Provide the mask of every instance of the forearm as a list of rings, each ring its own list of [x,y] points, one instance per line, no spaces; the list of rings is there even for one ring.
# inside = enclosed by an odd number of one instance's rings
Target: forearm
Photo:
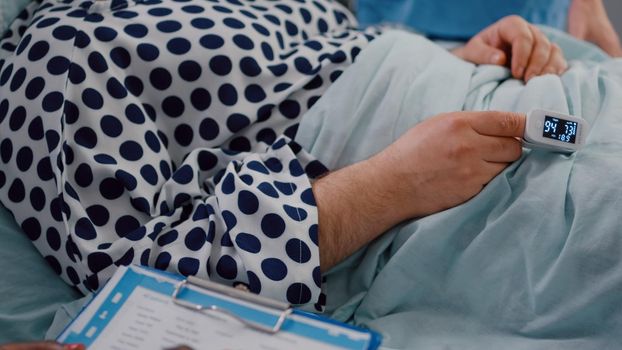
[[[331,173],[315,182],[313,186],[313,190],[317,204],[319,219],[319,233],[320,263],[322,271],[326,271],[402,220],[401,215],[397,209],[391,205],[394,198],[385,188],[387,169],[383,169],[382,165],[372,159],[358,163]]]

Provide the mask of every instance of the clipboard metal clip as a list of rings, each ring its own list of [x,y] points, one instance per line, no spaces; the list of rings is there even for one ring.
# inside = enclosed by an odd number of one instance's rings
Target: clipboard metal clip
[[[254,294],[200,279],[189,275],[188,278],[177,283],[171,297],[174,304],[185,308],[204,313],[214,312],[226,315],[236,320],[246,326],[252,329],[270,334],[275,334],[279,332],[286,319],[293,311],[290,305],[285,303],[263,298]],[[244,319],[236,314],[216,305],[202,305],[189,302],[178,297],[187,285],[192,285],[211,290],[211,291],[247,301],[277,310],[281,312],[278,319],[272,327]]]

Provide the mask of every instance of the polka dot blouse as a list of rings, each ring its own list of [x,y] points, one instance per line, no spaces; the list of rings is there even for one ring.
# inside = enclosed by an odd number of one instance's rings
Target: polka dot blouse
[[[194,275],[230,285],[243,284],[256,293],[295,304],[322,304],[319,263],[317,209],[309,180],[327,170],[292,141],[302,116],[377,33],[354,31],[355,21],[343,7],[328,0],[269,1],[231,0],[99,0],[95,1],[45,0],[34,3],[18,17],[0,43],[0,199],[57,274],[84,292],[97,290],[110,278],[118,265],[141,264],[186,275]]]

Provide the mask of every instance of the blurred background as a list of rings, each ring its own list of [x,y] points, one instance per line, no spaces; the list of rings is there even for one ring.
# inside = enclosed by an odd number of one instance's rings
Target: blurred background
[[[607,8],[609,16],[616,29],[618,33],[622,36],[622,0],[604,0],[605,5]],[[337,0],[345,4],[351,6],[356,0]]]
[[[622,0],[604,0],[605,4],[607,7],[609,16],[611,19],[618,33],[622,36]]]

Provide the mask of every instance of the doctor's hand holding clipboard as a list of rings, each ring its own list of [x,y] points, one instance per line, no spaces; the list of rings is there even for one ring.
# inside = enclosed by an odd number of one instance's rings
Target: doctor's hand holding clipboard
[[[0,345],[0,350],[84,350],[87,348],[81,344],[60,344],[56,342],[50,341],[40,342],[18,343]],[[181,346],[165,350],[195,350],[187,346]]]
[[[60,344],[56,342],[50,341],[44,341],[40,342],[16,343],[0,345],[0,350],[86,350],[85,346],[81,344]]]

